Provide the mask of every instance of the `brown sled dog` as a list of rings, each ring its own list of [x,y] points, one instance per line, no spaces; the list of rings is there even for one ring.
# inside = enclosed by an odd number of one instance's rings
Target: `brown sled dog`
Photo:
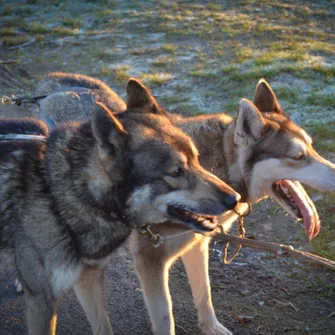
[[[1,255],[12,256],[20,280],[24,287],[29,335],[55,334],[56,308],[60,297],[72,286],[88,317],[94,334],[106,335],[112,332],[104,300],[103,279],[103,270],[112,251],[127,239],[133,228],[141,225],[173,222],[197,231],[210,231],[217,226],[216,216],[235,207],[240,196],[227,185],[199,165],[197,149],[187,135],[177,128],[159,111],[154,111],[148,103],[140,83],[131,79],[127,86],[128,99],[127,110],[116,118],[103,104],[93,105],[91,120],[81,123],[67,123],[54,130],[44,140],[30,139],[9,141],[15,131],[35,134],[38,130],[45,135],[47,131],[37,122],[19,119],[0,121],[0,129],[8,136],[0,144],[0,247]]]
[[[319,219],[316,208],[299,181],[321,190],[335,190],[335,166],[318,155],[313,149],[310,137],[286,115],[280,106],[272,89],[264,79],[259,81],[253,103],[245,99],[241,101],[237,117],[233,118],[225,114],[221,114],[193,117],[170,116],[174,123],[180,127],[192,137],[200,153],[200,163],[230,185],[240,193],[243,201],[254,202],[269,195],[295,218],[303,219],[307,235],[310,239],[317,235],[320,229]],[[154,248],[147,237],[133,231],[130,240],[130,248],[142,286],[146,303],[151,317],[154,333],[158,335],[171,335],[175,333],[171,299],[168,284],[169,268],[180,255],[184,262],[198,312],[199,325],[205,335],[227,335],[232,333],[217,320],[212,303],[208,269],[208,249],[209,239],[195,233],[180,234],[180,230],[175,229],[170,226],[164,225],[155,227],[154,231],[164,236],[169,236],[159,248]],[[38,86],[38,94],[51,93],[50,82],[62,83],[64,88],[72,89],[70,83],[74,75],[54,73],[47,76]],[[235,213],[228,213],[220,219],[227,230],[236,217]],[[91,77],[81,76],[80,82],[72,86],[88,87]],[[152,109],[159,110],[160,108],[155,99],[150,95],[149,100]],[[80,118],[85,114],[78,105],[76,115]],[[55,110],[56,104],[50,102],[50,113]],[[65,113],[60,106],[56,113]]]

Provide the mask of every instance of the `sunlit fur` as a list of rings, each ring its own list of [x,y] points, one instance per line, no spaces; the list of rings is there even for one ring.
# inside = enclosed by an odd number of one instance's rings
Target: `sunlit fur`
[[[127,85],[128,109],[117,118],[107,107],[100,103],[93,106],[92,119],[82,122],[63,123],[42,140],[5,141],[0,143],[0,173],[2,185],[0,189],[0,254],[11,256],[25,293],[28,329],[29,334],[55,334],[56,310],[60,297],[73,286],[90,322],[94,334],[112,334],[103,293],[103,270],[111,253],[127,239],[133,229],[144,224],[164,222],[169,226],[172,221],[183,225],[184,229],[212,229],[201,216],[222,214],[236,205],[240,197],[234,190],[199,165],[197,150],[189,137],[176,127],[164,113],[155,113],[146,102],[148,91],[139,81],[130,80]],[[10,128],[11,132],[32,131],[42,136],[47,127],[31,120],[16,123],[11,120],[0,120],[0,130]],[[175,183],[172,172],[177,168],[183,171],[179,178],[180,183]],[[176,216],[175,212],[167,210],[172,207],[187,214]]]
[[[186,118],[176,115],[171,115],[172,121],[191,136],[200,154],[199,159],[202,166],[212,172],[240,193],[244,201],[255,201],[271,194],[271,181],[286,176],[298,180],[302,179],[309,184],[322,189],[334,190],[334,166],[317,155],[311,146],[311,140],[307,133],[286,116],[279,104],[273,91],[265,80],[260,80],[257,86],[253,104],[245,99],[240,106],[238,116],[234,118],[225,114],[206,115]],[[131,234],[130,248],[141,283],[155,334],[164,335],[175,335],[175,329],[168,280],[168,270],[176,259],[181,256],[185,265],[198,313],[199,325],[204,334],[227,335],[232,334],[216,318],[211,299],[211,292],[208,273],[208,247],[209,239],[198,234],[188,233],[181,234],[181,228],[165,225],[156,225],[154,231],[168,237],[159,248],[154,248],[147,236],[140,235],[135,231]],[[65,87],[64,83],[66,79],[66,86],[76,86],[74,74],[65,74],[59,82],[56,75],[52,79]],[[232,222],[237,216],[229,211],[221,220],[228,230]],[[82,118],[86,113],[78,103],[76,110],[76,118]],[[151,98],[149,105],[157,111],[162,110],[155,100]],[[308,154],[300,161],[293,160],[299,153],[300,149]],[[56,105],[52,106],[60,113],[66,113],[58,99]],[[83,87],[90,87],[92,78],[86,78],[86,82],[79,81]],[[236,129],[239,124],[243,129]]]

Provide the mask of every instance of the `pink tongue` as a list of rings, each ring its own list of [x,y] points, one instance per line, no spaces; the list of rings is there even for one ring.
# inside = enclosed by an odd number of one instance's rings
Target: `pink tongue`
[[[319,216],[316,209],[314,204],[300,183],[296,181],[282,180],[281,183],[283,186],[288,188],[290,193],[292,197],[299,209],[303,217],[306,234],[309,240],[317,236],[321,228],[320,223]]]

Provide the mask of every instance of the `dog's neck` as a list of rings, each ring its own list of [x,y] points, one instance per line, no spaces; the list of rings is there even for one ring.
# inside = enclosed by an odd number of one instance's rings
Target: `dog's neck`
[[[93,212],[109,221],[114,220],[124,221],[124,213],[121,213],[118,199],[119,192],[114,191],[117,187],[117,179],[121,177],[119,171],[114,170],[113,181],[107,173],[105,169],[112,169],[107,165],[106,161],[111,161],[103,151],[100,152],[91,132],[91,128],[89,123],[84,123],[80,126],[74,125],[62,130],[55,130],[52,134],[48,143],[49,149],[46,156],[48,163],[46,168],[49,169],[49,175],[52,175],[49,181],[53,191],[60,192],[66,190],[67,194],[72,195],[68,200],[64,200],[64,205],[70,208],[72,203],[71,199],[74,198],[73,189],[79,194],[75,197],[74,205],[78,206],[79,204],[88,211]],[[53,173],[55,165],[57,168],[57,173]],[[63,197],[59,198],[63,203]]]
[[[188,134],[189,134],[195,143],[200,153],[199,159],[202,166],[206,169],[213,173],[232,187],[242,196],[242,200],[248,201],[248,192],[242,172],[238,163],[238,155],[237,148],[234,142],[235,121],[229,116],[225,114],[216,114],[212,115],[184,118],[176,117],[176,123]]]

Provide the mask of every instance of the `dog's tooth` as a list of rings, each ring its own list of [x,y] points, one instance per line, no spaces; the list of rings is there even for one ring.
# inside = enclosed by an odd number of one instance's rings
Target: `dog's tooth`
[[[211,224],[208,220],[206,220],[202,223],[208,226],[212,225]]]

